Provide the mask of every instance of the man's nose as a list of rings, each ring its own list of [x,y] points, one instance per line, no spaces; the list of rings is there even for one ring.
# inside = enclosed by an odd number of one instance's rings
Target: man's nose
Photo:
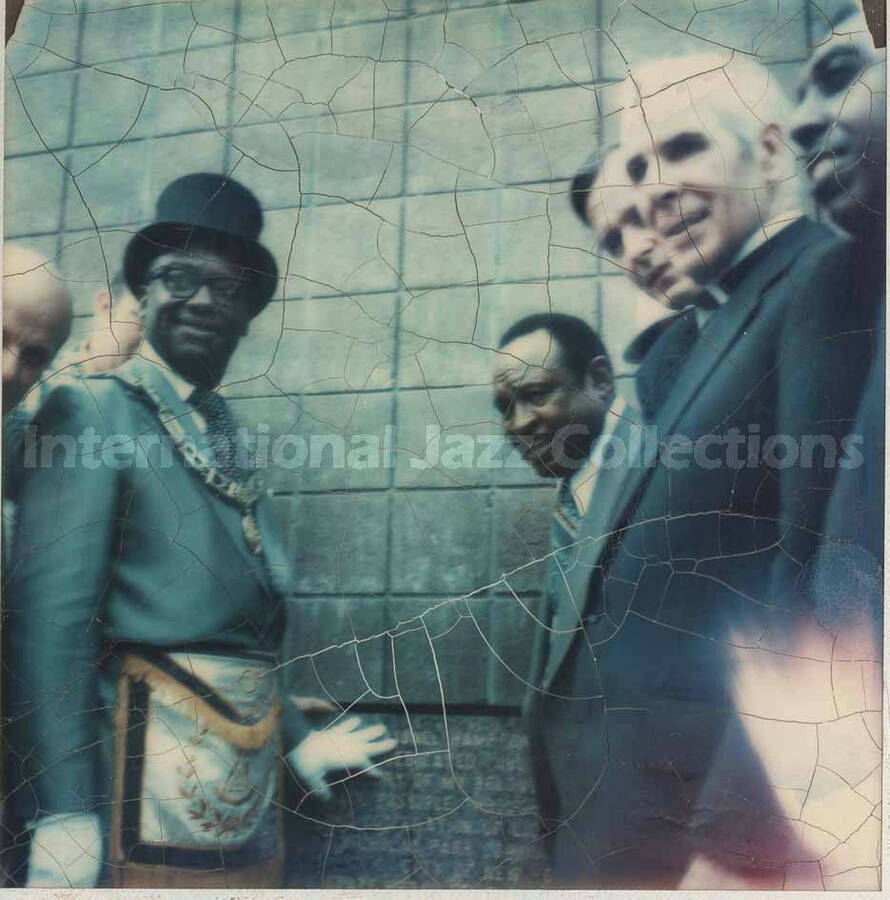
[[[192,308],[199,309],[203,312],[209,312],[216,308],[217,304],[213,293],[210,287],[207,283],[202,283],[196,292],[186,302]]]
[[[188,301],[188,305],[197,313],[206,319],[213,319],[221,330],[227,331],[242,336],[246,335],[249,322],[249,317],[241,305],[235,299],[218,296],[207,284],[202,284],[198,291]]]
[[[534,414],[530,407],[522,403],[514,403],[508,416],[506,424],[508,433],[511,434],[520,435],[528,431],[534,423]]]
[[[643,269],[648,269],[651,265],[652,252],[655,246],[654,233],[648,229],[634,229],[628,228],[624,236],[625,244],[630,266],[633,272]]]
[[[798,108],[792,119],[790,135],[803,151],[809,152],[815,149],[824,141],[830,126],[830,121],[827,116],[821,115],[808,103]]]
[[[186,301],[188,309],[192,315],[206,322],[213,321],[221,328],[225,328],[231,316],[227,311],[225,303],[221,303],[208,284],[202,284],[196,293]]]

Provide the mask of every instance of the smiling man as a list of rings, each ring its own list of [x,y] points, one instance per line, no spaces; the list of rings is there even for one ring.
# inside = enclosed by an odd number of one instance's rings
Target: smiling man
[[[501,336],[499,355],[493,378],[495,404],[502,417],[506,436],[539,475],[572,483],[588,463],[592,448],[606,428],[610,432],[620,418],[622,403],[616,400],[611,365],[601,340],[588,325],[576,317],[555,313],[530,315],[515,323]],[[581,513],[585,512],[591,486],[588,480],[573,491]]]
[[[745,58],[707,55],[652,62],[637,69],[625,88],[626,101],[616,139],[588,160],[572,181],[571,198],[576,213],[595,231],[596,248],[637,286],[677,315],[653,326],[634,340],[635,356],[649,356],[636,378],[639,401],[646,419],[652,419],[676,382],[680,366],[713,312],[729,299],[729,270],[739,272],[759,247],[800,220],[793,174],[793,155],[784,141],[784,123],[790,115],[790,105],[765,68]]]
[[[518,320],[502,335],[493,376],[493,397],[507,437],[541,477],[558,479],[551,533],[551,553],[547,561],[545,612],[535,633],[525,710],[535,784],[544,832],[550,849],[559,833],[559,816],[568,800],[558,792],[565,761],[586,731],[562,723],[546,729],[543,713],[549,699],[541,689],[555,660],[564,653],[566,640],[576,628],[583,595],[566,575],[574,569],[582,548],[600,545],[605,540],[619,492],[640,449],[641,438],[638,412],[616,395],[612,368],[601,338],[581,318],[559,313],[540,313]],[[586,761],[592,770],[597,758],[596,743],[591,741]],[[587,583],[582,573],[580,583]]]
[[[225,176],[201,173],[183,177],[168,185],[158,200],[156,222],[133,236],[123,260],[127,284],[142,304],[146,338],[142,355],[109,372],[54,388],[36,417],[36,461],[25,469],[8,601],[10,743],[20,771],[12,799],[20,825],[33,824],[28,869],[13,876],[31,887],[93,886],[100,881],[119,887],[275,887],[281,885],[283,857],[279,795],[284,757],[306,790],[327,795],[326,773],[337,768],[359,773],[394,745],[381,726],[363,727],[354,716],[321,731],[311,731],[283,687],[279,656],[292,591],[289,562],[268,495],[261,489],[226,403],[216,391],[232,353],[275,290],[278,267],[259,239],[263,217],[257,200],[246,188]]]
[[[791,179],[792,156],[783,142],[783,125],[791,110],[764,67],[740,57],[699,56],[650,63],[636,71],[627,88],[627,107],[622,113],[619,139],[599,166],[586,168],[586,177],[574,189],[575,208],[594,230],[599,248],[655,299],[674,310],[695,301],[704,309],[725,299],[726,289],[719,284],[722,276],[771,236],[798,218]],[[711,290],[711,296],[701,294],[701,287]]]
[[[850,3],[835,16],[830,34],[818,44],[807,66],[796,96],[797,104],[791,123],[790,136],[801,148],[816,201],[841,228],[865,241],[884,233],[886,164],[886,51],[875,47],[864,16],[855,3]]]
[[[859,5],[850,2],[824,23],[826,35],[817,44],[800,80],[790,132],[801,153],[814,199],[826,216],[850,236],[846,283],[842,300],[822,292],[786,326],[786,340],[800,349],[784,361],[783,381],[787,386],[783,413],[803,420],[811,429],[848,431],[860,441],[863,464],[837,473],[827,472],[818,484],[788,483],[786,517],[812,533],[795,556],[809,558],[817,535],[824,535],[811,581],[815,595],[834,609],[836,624],[843,618],[839,597],[862,593],[862,586],[851,588],[851,581],[878,586],[860,595],[870,609],[859,609],[863,621],[880,622],[880,589],[883,542],[886,202],[886,50],[877,49]],[[821,500],[831,489],[832,497],[823,521]]]
[[[659,441],[630,469],[601,526],[602,540],[579,546],[577,559],[564,576],[576,610],[555,629],[537,694],[539,751],[553,777],[552,866],[558,885],[573,888],[781,887],[790,865],[810,852],[786,817],[750,737],[734,679],[733,645],[779,647],[796,617],[787,595],[773,593],[775,561],[782,556],[781,483],[788,465],[774,453],[780,433],[799,449],[803,435],[786,432],[778,413],[784,325],[791,309],[843,294],[845,249],[830,230],[799,215],[793,198],[793,156],[785,143],[783,125],[790,111],[772,87],[770,73],[749,60],[728,54],[661,59],[631,72],[616,145],[571,195],[603,247],[634,280],[670,308],[694,307],[664,328],[643,358],[636,379],[642,404],[656,386],[659,400],[648,408]],[[709,448],[678,466],[670,447]],[[748,444],[741,460],[730,450],[739,437]]]

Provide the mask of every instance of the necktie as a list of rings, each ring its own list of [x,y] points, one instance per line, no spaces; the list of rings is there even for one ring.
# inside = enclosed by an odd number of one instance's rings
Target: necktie
[[[235,422],[223,397],[214,391],[199,387],[194,390],[189,399],[198,412],[202,415],[206,423],[205,437],[207,446],[219,471],[224,475],[234,481],[243,481],[249,473],[249,468],[245,454],[238,452]]]
[[[560,525],[567,531],[572,538],[577,537],[582,517],[568,479],[563,479],[560,484],[558,492],[555,513]]]

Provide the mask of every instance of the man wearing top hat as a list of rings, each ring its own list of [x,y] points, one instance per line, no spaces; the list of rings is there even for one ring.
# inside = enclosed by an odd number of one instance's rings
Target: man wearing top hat
[[[337,769],[362,770],[394,746],[382,726],[359,727],[354,717],[321,731],[311,731],[283,690],[278,660],[290,590],[288,561],[268,497],[261,491],[224,400],[215,392],[237,343],[274,293],[278,269],[269,251],[258,242],[263,216],[257,200],[245,187],[221,175],[199,173],[178,178],[161,193],[154,222],[135,235],[125,251],[125,281],[141,303],[146,337],[141,354],[115,370],[55,388],[38,414],[30,463],[26,460],[8,596],[9,737],[18,781],[11,799],[20,822],[32,826],[27,871],[13,874],[28,886],[271,887],[282,884],[280,793],[283,757],[305,789],[326,795],[325,773]]]

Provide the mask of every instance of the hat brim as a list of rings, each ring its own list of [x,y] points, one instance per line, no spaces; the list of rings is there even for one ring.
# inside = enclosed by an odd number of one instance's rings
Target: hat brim
[[[232,259],[250,279],[253,285],[254,316],[263,310],[274,294],[278,280],[278,269],[274,257],[262,244],[219,230],[173,222],[159,222],[148,226],[136,233],[127,245],[123,263],[124,277],[131,292],[137,297],[143,294],[145,274],[152,261],[161,254],[193,248],[196,253],[203,249],[217,249],[228,259]]]

